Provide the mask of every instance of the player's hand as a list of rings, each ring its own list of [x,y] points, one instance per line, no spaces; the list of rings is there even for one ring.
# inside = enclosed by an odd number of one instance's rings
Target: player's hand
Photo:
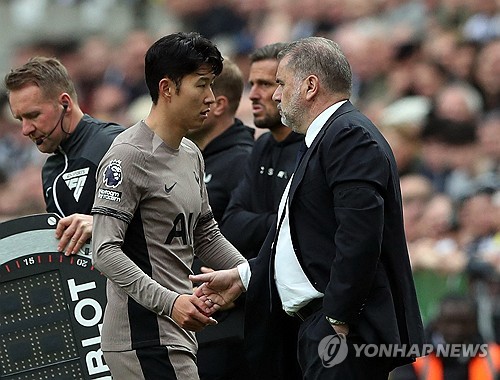
[[[78,253],[85,243],[91,238],[92,234],[93,217],[91,215],[81,214],[74,214],[60,219],[57,225],[55,233],[56,238],[60,240],[57,248],[60,253],[64,251],[66,256]]]
[[[212,272],[195,275],[190,275],[189,277],[192,282],[203,282],[196,290],[194,295],[200,298],[205,303],[205,307],[202,309],[204,313],[212,313],[220,309],[220,307],[230,304],[245,290],[237,268],[228,270],[212,271]]]
[[[205,305],[203,301],[194,295],[180,295],[174,303],[171,316],[178,325],[184,329],[197,332],[210,325],[216,325],[217,321],[213,318],[205,314],[201,311]]]

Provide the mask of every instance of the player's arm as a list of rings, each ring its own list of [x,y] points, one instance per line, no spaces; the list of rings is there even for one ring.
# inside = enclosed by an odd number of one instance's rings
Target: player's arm
[[[93,265],[117,286],[124,290],[134,300],[146,308],[158,314],[171,317],[182,327],[194,331],[198,331],[207,325],[217,323],[199,310],[204,308],[204,302],[193,295],[181,295],[161,285],[145,273],[122,251],[121,247],[128,224],[124,221],[111,216],[94,213],[94,230],[92,243]]]

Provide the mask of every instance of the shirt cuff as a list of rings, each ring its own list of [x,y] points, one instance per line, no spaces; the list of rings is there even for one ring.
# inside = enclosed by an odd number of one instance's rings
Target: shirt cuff
[[[249,289],[248,288],[251,276],[251,271],[250,266],[248,262],[244,262],[246,263],[239,264],[237,267],[239,274],[240,278],[245,289],[245,291]]]

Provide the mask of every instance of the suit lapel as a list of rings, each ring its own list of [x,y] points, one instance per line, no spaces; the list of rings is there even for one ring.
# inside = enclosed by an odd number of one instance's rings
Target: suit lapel
[[[312,144],[306,152],[303,157],[293,176],[292,181],[289,192],[289,204],[291,204],[291,201],[299,184],[300,184],[304,176],[308,161],[313,154],[320,142],[323,138],[327,130],[331,127],[335,120],[337,118],[342,115],[355,109],[353,105],[348,101],[344,104],[336,111],[332,115],[322,128],[314,140]]]

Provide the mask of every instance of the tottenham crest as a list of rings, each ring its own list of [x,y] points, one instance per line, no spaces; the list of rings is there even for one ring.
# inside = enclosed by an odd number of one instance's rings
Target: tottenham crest
[[[111,161],[106,168],[103,175],[103,179],[105,186],[115,188],[122,183],[122,175],[121,160],[111,160]]]

